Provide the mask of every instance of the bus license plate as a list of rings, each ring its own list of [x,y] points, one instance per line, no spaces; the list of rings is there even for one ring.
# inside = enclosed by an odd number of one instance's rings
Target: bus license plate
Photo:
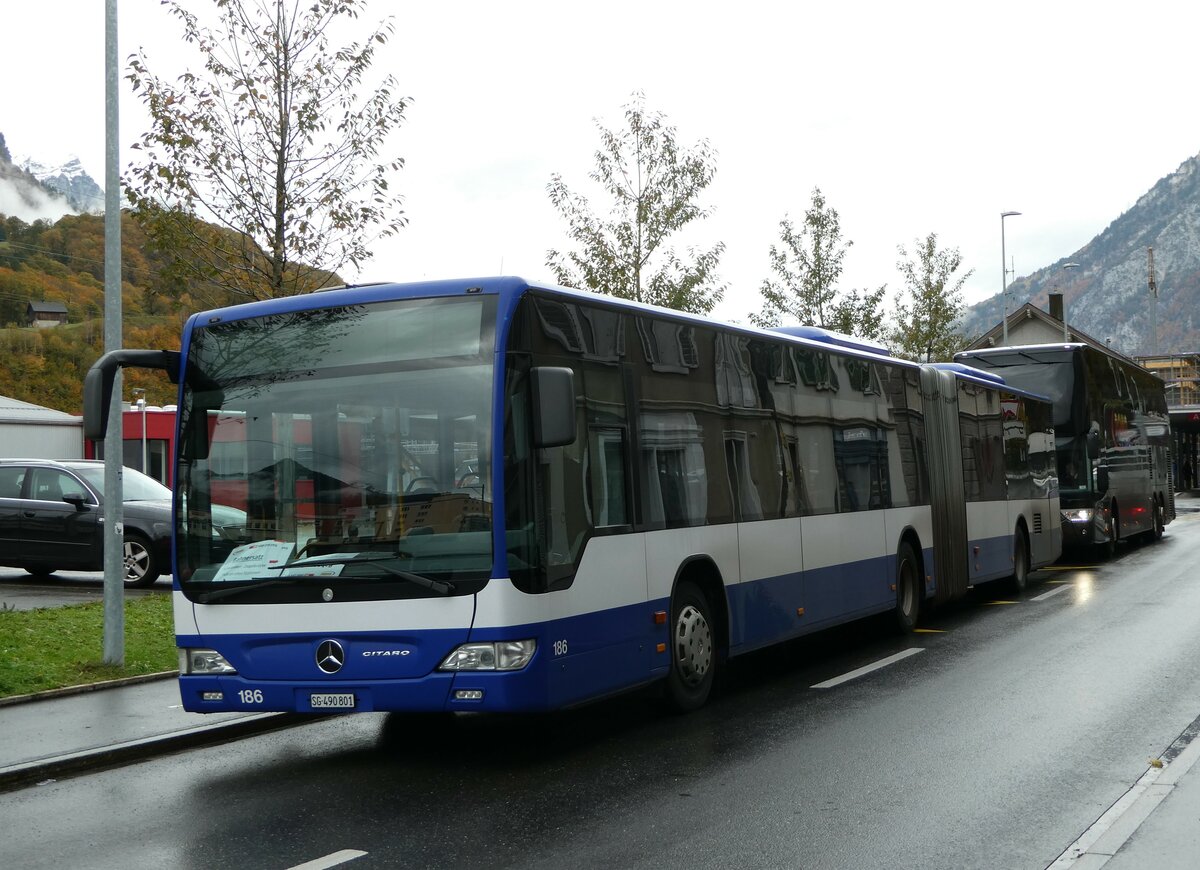
[[[336,694],[326,693],[314,693],[310,695],[310,701],[311,707],[315,709],[326,708],[352,709],[355,705],[355,696],[351,693],[340,693]]]

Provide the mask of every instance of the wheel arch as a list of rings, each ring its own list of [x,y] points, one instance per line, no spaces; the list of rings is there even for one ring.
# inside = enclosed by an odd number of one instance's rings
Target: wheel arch
[[[685,559],[677,569],[671,591],[672,600],[679,585],[684,582],[692,582],[705,597],[711,606],[717,641],[718,652],[723,656],[728,654],[730,638],[729,630],[730,612],[726,590],[720,570],[712,559],[706,555],[693,555]]]

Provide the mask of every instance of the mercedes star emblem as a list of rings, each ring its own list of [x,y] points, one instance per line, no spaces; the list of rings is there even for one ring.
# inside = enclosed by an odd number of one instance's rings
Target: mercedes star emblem
[[[345,654],[343,648],[339,642],[334,640],[325,640],[319,646],[316,653],[316,663],[320,670],[328,674],[337,673],[342,667],[345,660]]]

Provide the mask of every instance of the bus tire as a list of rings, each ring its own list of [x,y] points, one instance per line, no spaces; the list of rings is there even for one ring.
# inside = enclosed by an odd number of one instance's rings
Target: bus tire
[[[679,583],[672,598],[670,613],[670,670],[666,682],[667,699],[672,708],[679,712],[689,712],[698,708],[706,702],[713,684],[717,661],[711,606],[704,595],[694,583],[686,580]]]
[[[920,566],[914,550],[908,542],[904,541],[900,545],[897,552],[895,617],[897,627],[901,633],[909,633],[914,630],[919,620],[922,600],[921,575]]]
[[[1102,558],[1106,560],[1114,558],[1116,554],[1119,535],[1119,519],[1115,504],[1110,509],[1111,516],[1109,526],[1110,532],[1108,540],[1098,545],[1098,550]]]
[[[1014,539],[1013,560],[1014,570],[1009,582],[1013,592],[1019,594],[1024,592],[1028,585],[1029,561],[1028,544],[1024,528],[1018,527]]]
[[[1164,502],[1156,497],[1154,500],[1154,524],[1152,534],[1151,541],[1158,541],[1163,537],[1165,524],[1165,507]]]

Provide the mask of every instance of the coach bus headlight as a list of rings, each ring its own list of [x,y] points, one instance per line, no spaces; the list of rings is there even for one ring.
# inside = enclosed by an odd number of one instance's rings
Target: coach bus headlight
[[[1082,523],[1086,523],[1091,521],[1093,516],[1093,509],[1069,509],[1060,511],[1063,522]]]
[[[533,638],[527,640],[464,644],[455,649],[439,666],[439,670],[450,671],[510,671],[522,669],[530,662],[536,648],[536,642]]]
[[[179,670],[182,675],[203,674],[231,674],[236,673],[236,669],[222,656],[214,650],[208,649],[190,649],[184,648],[179,650]]]

